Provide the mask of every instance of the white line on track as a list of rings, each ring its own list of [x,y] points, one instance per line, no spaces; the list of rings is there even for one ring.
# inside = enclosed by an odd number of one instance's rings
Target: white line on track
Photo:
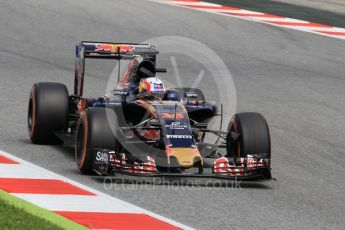
[[[81,211],[88,212],[93,211],[108,212],[135,213],[140,213],[145,214],[180,228],[185,229],[194,229],[170,219],[144,209],[116,198],[84,185],[63,176],[55,173],[29,162],[8,153],[0,150],[0,155],[1,155],[18,162],[20,164],[0,164],[0,178],[9,178],[48,179],[55,179],[63,181],[95,194],[97,196],[86,196],[82,197],[77,195],[53,195],[31,194],[11,193],[11,194],[24,199],[38,206],[54,211]]]
[[[257,12],[238,8],[229,6],[224,6],[217,4],[209,3],[201,1],[186,1],[180,0],[176,1],[170,0],[149,0],[151,1],[170,5],[184,8],[212,13],[216,14],[240,19],[250,21],[267,24],[273,26],[284,28],[297,30],[329,37],[345,40],[345,29],[343,28],[334,27],[306,21],[267,14],[261,12]],[[294,23],[294,25],[289,25],[289,23]]]

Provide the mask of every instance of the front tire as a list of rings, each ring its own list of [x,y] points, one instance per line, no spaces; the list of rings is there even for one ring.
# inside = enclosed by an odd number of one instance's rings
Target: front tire
[[[258,113],[248,112],[245,113],[239,113],[234,115],[230,123],[229,128],[229,133],[227,137],[227,152],[230,157],[247,157],[247,155],[258,154],[265,154],[269,160],[271,157],[271,144],[269,128],[267,123],[265,119],[261,114]],[[231,136],[231,132],[238,133],[239,135],[237,141]]]
[[[116,123],[117,125],[116,115],[114,110],[102,107],[92,107],[94,108],[89,108],[83,112],[82,112],[79,120],[76,138],[75,155],[78,167],[82,174],[89,175],[93,173],[93,165],[95,157],[94,155],[94,151],[96,148],[103,149],[115,149],[116,143],[115,133],[117,129]]]

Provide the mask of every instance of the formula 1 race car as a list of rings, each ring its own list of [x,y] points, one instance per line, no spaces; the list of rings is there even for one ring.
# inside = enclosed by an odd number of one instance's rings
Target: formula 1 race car
[[[269,127],[262,114],[249,112],[236,114],[228,118],[228,127],[226,131],[208,129],[208,123],[211,118],[222,115],[222,110],[214,103],[206,101],[203,92],[196,88],[178,88],[166,89],[162,83],[156,76],[156,72],[167,72],[162,68],[156,68],[156,57],[158,53],[154,46],[148,44],[89,42],[84,41],[76,46],[76,58],[74,92],[71,96],[64,84],[43,82],[34,84],[30,95],[28,113],[28,128],[31,141],[36,144],[60,144],[72,137],[75,142],[75,157],[79,170],[84,174],[93,174],[110,176],[157,177],[197,177],[248,180],[271,180],[271,147]],[[108,95],[98,98],[83,98],[83,92],[85,61],[86,58],[128,60],[129,64],[121,79],[119,70],[117,87]],[[206,143],[205,135],[213,135],[217,137],[215,143]],[[219,153],[222,148],[225,154]]]

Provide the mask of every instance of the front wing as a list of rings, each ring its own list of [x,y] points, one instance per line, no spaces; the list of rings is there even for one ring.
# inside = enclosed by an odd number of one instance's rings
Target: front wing
[[[147,157],[148,161],[140,163],[128,163],[123,155],[116,159],[109,151],[98,150],[95,154],[96,157],[94,165],[94,170],[97,174],[110,180],[126,182],[146,182],[158,184],[170,183],[187,184],[197,184],[204,185],[218,183],[222,184],[227,182],[225,181],[263,181],[272,180],[271,173],[271,168],[261,163],[255,165],[255,162],[264,162],[262,161],[256,161],[250,160],[250,167],[243,165],[239,166],[229,165],[226,162],[227,158],[224,157],[216,159],[212,168],[203,168],[202,172],[194,168],[181,172],[176,172],[172,173],[168,172],[161,172],[157,170],[154,161],[151,157]]]

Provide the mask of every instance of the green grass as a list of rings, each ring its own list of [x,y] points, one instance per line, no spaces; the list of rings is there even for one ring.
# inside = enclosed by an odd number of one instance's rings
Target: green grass
[[[23,229],[28,230],[55,230],[68,229],[84,230],[88,228],[86,228],[71,221],[65,218],[47,210],[43,209],[21,199],[15,197],[1,190],[0,191],[0,229],[5,230],[19,230]]]

